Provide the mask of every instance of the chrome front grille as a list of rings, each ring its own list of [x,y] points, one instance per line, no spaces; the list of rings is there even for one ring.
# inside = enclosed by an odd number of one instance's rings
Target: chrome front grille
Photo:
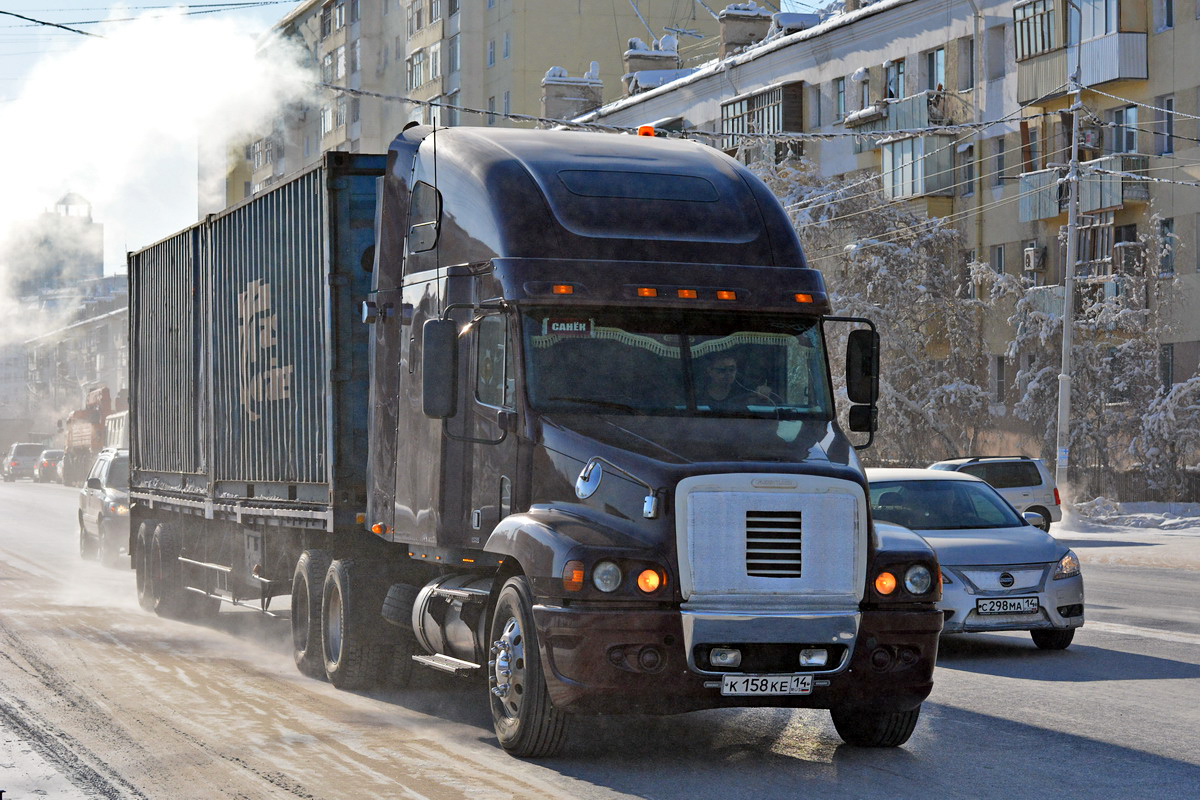
[[[780,578],[802,578],[802,514],[798,511],[763,511],[747,510],[745,517],[745,533],[746,575],[753,577]]]

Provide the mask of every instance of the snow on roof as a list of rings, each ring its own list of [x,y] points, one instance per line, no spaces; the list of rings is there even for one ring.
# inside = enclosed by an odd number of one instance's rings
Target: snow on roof
[[[651,90],[619,99],[577,118],[581,122],[595,121],[608,114],[616,112],[670,90],[693,83],[733,67],[749,62],[773,52],[816,37],[853,23],[861,19],[916,1],[912,0],[880,0],[875,3],[850,12],[843,12],[829,18],[814,27],[765,40],[723,60],[715,59],[698,67],[690,74]]]
[[[625,78],[632,78],[633,83],[642,89],[650,89],[657,88],[694,72],[694,68],[684,69],[642,70],[627,74]]]
[[[736,3],[732,3],[727,6],[720,12],[719,17],[733,16],[744,17],[767,17],[772,16],[772,12],[768,9],[760,7],[752,0],[750,2]]]

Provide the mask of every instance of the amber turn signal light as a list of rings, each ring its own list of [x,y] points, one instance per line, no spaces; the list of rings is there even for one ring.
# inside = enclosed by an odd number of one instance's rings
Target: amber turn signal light
[[[565,591],[572,592],[578,592],[582,590],[584,583],[584,567],[582,562],[577,560],[568,561],[564,567],[563,574],[563,587]]]
[[[796,293],[794,296],[796,302],[801,303],[813,303],[813,297],[811,294],[803,293]]]
[[[875,587],[878,592],[883,595],[890,595],[896,589],[897,581],[894,575],[889,572],[881,572],[875,580]]]
[[[556,295],[571,295],[574,291],[574,286],[569,284],[556,284],[552,286],[552,293]]]
[[[637,577],[637,585],[640,590],[648,594],[656,591],[664,585],[665,581],[663,576],[659,571],[652,569],[644,569]]]

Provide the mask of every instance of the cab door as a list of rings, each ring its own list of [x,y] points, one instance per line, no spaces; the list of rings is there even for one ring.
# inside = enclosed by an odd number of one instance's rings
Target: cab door
[[[103,457],[95,462],[90,472],[85,480],[82,492],[82,499],[83,505],[82,512],[85,528],[90,532],[99,530],[97,521],[101,510],[104,494],[103,489],[96,489],[88,485],[92,478],[99,479],[101,486],[105,485],[107,468],[110,461]]]
[[[515,428],[515,403],[516,383],[512,335],[508,318],[503,313],[491,313],[482,317],[475,325],[471,352],[473,389],[467,401],[467,415],[471,440],[466,466],[471,478],[468,530],[468,546],[481,546],[499,522],[513,512],[518,446],[516,432],[507,432],[505,428]]]

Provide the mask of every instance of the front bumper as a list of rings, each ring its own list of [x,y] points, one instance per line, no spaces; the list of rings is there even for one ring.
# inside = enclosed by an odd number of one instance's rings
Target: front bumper
[[[708,708],[753,706],[826,708],[845,705],[868,705],[880,710],[904,711],[918,706],[930,693],[942,616],[937,610],[862,611],[855,640],[846,660],[833,671],[814,670],[814,691],[808,695],[752,696],[721,696],[719,672],[702,674],[690,666],[683,614],[677,609],[636,609],[535,605],[534,616],[549,693],[556,707],[571,712],[602,714],[671,714]],[[811,638],[794,627],[793,644],[820,643],[818,631]],[[871,655],[881,648],[894,656],[884,666],[872,661]],[[748,617],[748,622],[762,630],[762,623]],[[646,651],[654,651],[655,657],[646,658]]]
[[[954,583],[944,583],[942,600],[937,605],[945,617],[943,634],[996,631],[1076,628],[1084,625],[1084,589],[1082,575],[1056,580],[1052,577],[1055,564],[1040,565],[1041,575],[1036,581],[1009,589],[1004,589],[985,583],[986,577],[980,574],[984,568],[941,566]],[[982,599],[1035,597],[1039,600],[1037,613],[1001,614],[981,614],[977,609],[977,601]],[[1029,567],[1022,565],[985,568],[999,574],[1006,572],[1018,575]]]

